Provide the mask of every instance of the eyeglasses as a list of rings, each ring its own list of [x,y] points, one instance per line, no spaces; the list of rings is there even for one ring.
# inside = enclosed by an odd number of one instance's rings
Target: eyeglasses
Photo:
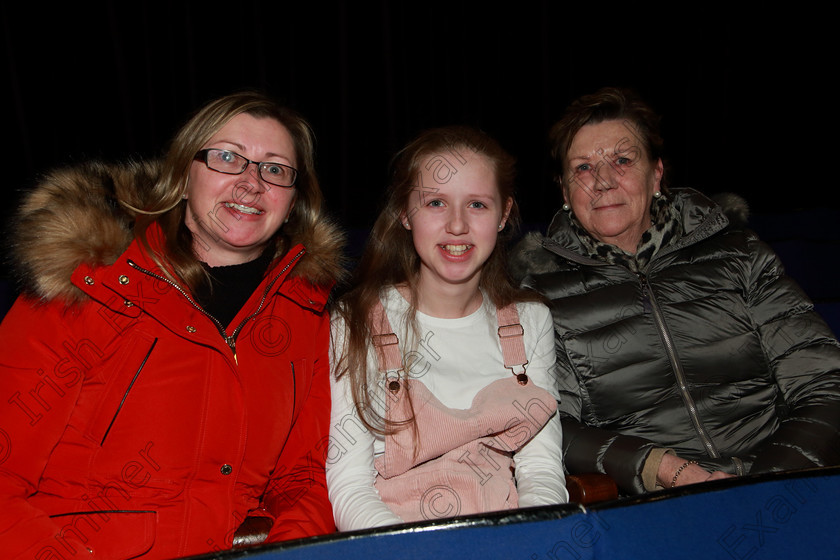
[[[242,174],[252,162],[256,164],[262,180],[273,185],[289,188],[294,186],[298,173],[296,169],[287,165],[271,162],[254,162],[233,151],[221,149],[202,149],[196,154],[195,159],[204,162],[209,169],[222,173],[235,175]]]

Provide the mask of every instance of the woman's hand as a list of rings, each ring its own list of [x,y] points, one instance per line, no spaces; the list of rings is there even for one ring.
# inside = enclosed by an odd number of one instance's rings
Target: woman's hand
[[[661,486],[666,488],[678,486],[683,486],[697,483],[734,477],[735,476],[721,471],[709,472],[701,467],[695,462],[689,461],[672,454],[664,454],[657,473],[657,480]]]

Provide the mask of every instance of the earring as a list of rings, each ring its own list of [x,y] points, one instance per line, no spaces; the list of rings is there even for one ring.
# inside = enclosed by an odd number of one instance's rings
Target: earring
[[[571,209],[569,205],[570,204],[564,203],[562,207],[563,210],[568,212]]]
[[[504,223],[503,223],[498,226],[498,230],[501,231],[504,227]]]
[[[663,194],[659,191],[655,191],[653,194],[653,197],[657,199],[661,197],[662,195]]]

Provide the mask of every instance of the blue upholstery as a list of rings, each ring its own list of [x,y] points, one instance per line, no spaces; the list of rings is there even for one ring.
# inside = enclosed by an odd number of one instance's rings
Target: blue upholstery
[[[840,547],[836,498],[840,493],[840,468],[783,474],[779,473],[729,480],[665,491],[643,497],[606,502],[585,508],[572,505],[525,509],[517,511],[321,537],[265,547],[249,552],[247,558],[253,560],[311,560],[340,558],[344,560],[454,558],[534,560],[644,558],[671,558],[694,559],[724,558],[747,559],[835,558]],[[212,556],[218,560],[241,558],[240,552]]]

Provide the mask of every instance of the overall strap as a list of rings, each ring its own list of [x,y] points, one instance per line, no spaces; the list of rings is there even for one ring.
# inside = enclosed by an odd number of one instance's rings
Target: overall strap
[[[527,383],[528,379],[525,373],[528,364],[524,344],[524,329],[521,324],[515,302],[497,310],[498,334],[500,341],[505,367],[511,370],[516,377],[518,382],[523,385]],[[379,371],[383,373],[401,370],[403,366],[398,337],[393,331],[381,301],[377,301],[370,314],[371,341],[376,352]]]
[[[527,384],[528,379],[525,373],[528,364],[524,344],[524,329],[521,324],[515,302],[497,310],[498,331],[505,366],[517,377],[517,381],[522,385]]]
[[[386,314],[381,300],[377,300],[376,304],[371,311],[370,319],[371,341],[375,349],[380,372],[385,373],[389,371],[395,371],[403,369],[402,356],[399,347],[399,341],[391,326]]]

